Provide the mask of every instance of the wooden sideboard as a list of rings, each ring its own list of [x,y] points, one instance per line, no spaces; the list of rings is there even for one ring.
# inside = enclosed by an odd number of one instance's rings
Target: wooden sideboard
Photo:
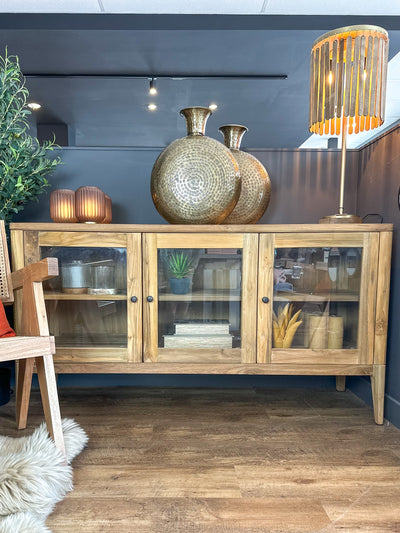
[[[307,375],[336,375],[338,391],[345,389],[345,376],[364,375],[371,377],[375,422],[383,424],[387,322],[389,294],[392,224],[315,225],[188,226],[158,225],[11,224],[13,269],[19,268],[44,257],[52,256],[59,258],[60,276],[44,285],[47,312],[51,332],[56,338],[56,370],[60,373],[129,373]],[[188,292],[173,287],[169,266],[171,257],[186,257],[190,267]],[[287,339],[283,347],[278,335],[285,332],[290,312],[298,324],[291,343]],[[15,321],[17,330],[22,302],[17,298],[15,304]],[[277,322],[274,337],[272,324],[274,315]]]

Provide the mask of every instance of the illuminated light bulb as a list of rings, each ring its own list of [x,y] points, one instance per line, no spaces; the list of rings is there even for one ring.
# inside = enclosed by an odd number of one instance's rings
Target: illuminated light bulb
[[[150,81],[150,83],[149,94],[153,95],[157,95],[158,92],[156,87],[155,84],[155,78],[152,78]]]
[[[210,110],[215,111],[218,107],[218,105],[216,104],[210,104],[209,107]]]
[[[153,103],[151,103],[148,105],[148,109],[151,111],[155,111],[157,109],[157,105]]]
[[[333,76],[332,71],[330,71],[328,77],[328,83],[331,85],[333,81]]]
[[[35,102],[31,102],[26,105],[32,110],[35,111],[40,109],[41,107],[42,106],[38,103]]]

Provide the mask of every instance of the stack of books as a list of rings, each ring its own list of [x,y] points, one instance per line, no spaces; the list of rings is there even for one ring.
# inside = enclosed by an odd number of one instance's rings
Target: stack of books
[[[229,333],[229,329],[230,325],[228,321],[215,320],[205,321],[200,320],[198,321],[195,320],[191,321],[178,321],[174,323],[175,331],[175,335],[164,335],[164,348],[204,348],[232,348],[232,341],[233,337]]]

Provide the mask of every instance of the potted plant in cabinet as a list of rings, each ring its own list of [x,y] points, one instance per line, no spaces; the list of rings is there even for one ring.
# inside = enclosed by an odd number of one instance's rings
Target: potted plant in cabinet
[[[193,261],[185,252],[175,252],[170,255],[168,259],[169,285],[173,294],[187,294],[189,291],[191,280],[188,274],[192,271]]]

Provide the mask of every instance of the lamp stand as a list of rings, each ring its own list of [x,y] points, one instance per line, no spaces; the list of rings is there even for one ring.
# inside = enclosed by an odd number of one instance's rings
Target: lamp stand
[[[324,224],[351,223],[362,223],[362,219],[356,215],[348,214],[344,213],[344,194],[345,176],[346,154],[347,128],[347,120],[344,116],[342,131],[341,165],[340,186],[339,213],[332,215],[325,216],[319,220],[319,223]]]

